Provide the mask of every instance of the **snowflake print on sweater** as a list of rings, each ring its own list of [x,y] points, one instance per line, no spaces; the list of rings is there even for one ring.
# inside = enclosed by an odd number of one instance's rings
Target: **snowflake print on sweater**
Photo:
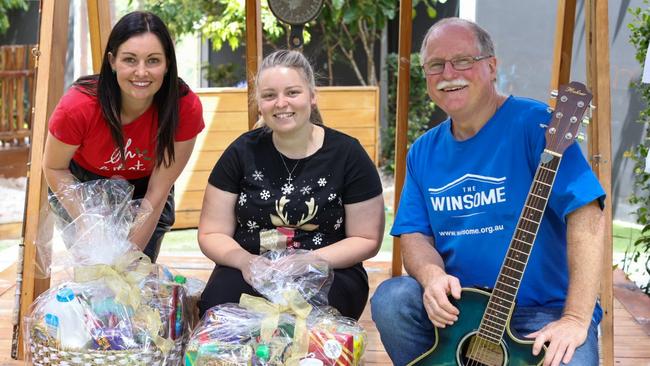
[[[255,181],[262,181],[264,177],[264,176],[261,171],[255,170],[252,176]]]
[[[319,246],[322,244],[323,238],[323,234],[319,232],[320,233],[316,233],[313,238],[313,243],[318,246]]]
[[[287,195],[291,194],[294,190],[294,188],[293,184],[289,183],[287,183],[282,186],[281,190],[283,194],[283,195]]]
[[[247,197],[246,193],[241,193],[239,197],[239,201],[238,202],[240,206],[243,206],[247,201]]]

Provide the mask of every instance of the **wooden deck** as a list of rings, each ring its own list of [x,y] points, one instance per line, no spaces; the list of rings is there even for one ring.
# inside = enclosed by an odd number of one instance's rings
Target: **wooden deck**
[[[614,315],[615,323],[614,341],[615,345],[615,365],[628,366],[650,366],[650,336],[626,309],[622,303],[617,299],[615,303]],[[11,320],[15,288],[15,266],[11,266],[0,273],[0,365],[23,365],[23,362],[15,361],[10,359],[11,335],[12,331]],[[204,258],[195,256],[169,256],[163,253],[160,258],[159,262],[167,265],[186,275],[206,281],[211,272],[212,266],[211,262]],[[369,336],[369,343],[365,358],[367,365],[392,365],[384,350],[373,322],[370,317],[369,307],[367,307],[361,319],[361,324],[367,329]],[[388,278],[390,266],[388,262],[369,262],[365,264],[369,274],[371,291],[375,289],[380,282]],[[632,313],[639,312],[630,306]]]

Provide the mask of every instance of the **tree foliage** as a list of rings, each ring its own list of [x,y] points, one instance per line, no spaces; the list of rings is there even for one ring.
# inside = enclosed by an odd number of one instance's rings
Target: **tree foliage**
[[[399,2],[392,0],[325,0],[319,17],[305,27],[304,35],[305,43],[309,42],[313,31],[321,32],[328,63],[328,77],[331,85],[333,78],[335,61],[343,61],[352,68],[360,85],[378,85],[375,62],[375,46],[387,21],[395,17]],[[159,15],[168,25],[172,33],[177,36],[188,33],[199,32],[204,39],[211,40],[214,50],[220,50],[226,43],[234,50],[243,45],[245,38],[245,0],[144,0],[145,7]],[[271,12],[266,0],[261,0],[261,21],[263,29],[262,35],[265,44],[274,48],[287,48],[290,27],[277,21]],[[415,0],[413,6],[423,2],[429,16],[435,17],[435,3],[442,0]],[[358,63],[359,58],[366,60],[367,67],[364,73]]]
[[[420,61],[418,53],[411,54],[410,67],[409,110],[408,119],[407,146],[408,150],[413,142],[428,129],[430,120],[435,108],[435,104],[431,100],[427,92],[426,79],[420,67]],[[386,173],[391,174],[394,172],[394,159],[397,95],[397,90],[398,58],[397,54],[389,54],[386,66],[388,75],[388,93],[387,128],[381,131],[382,146],[381,157],[381,165]]]
[[[629,199],[630,203],[638,207],[635,213],[639,224],[643,225],[641,236],[637,239],[632,247],[626,251],[625,268],[632,261],[642,265],[646,275],[650,275],[650,174],[646,172],[649,167],[644,166],[650,149],[650,131],[648,127],[650,120],[650,85],[639,82],[631,86],[638,90],[646,104],[646,108],[640,112],[638,122],[646,126],[644,141],[626,152],[626,156],[634,161],[634,184],[635,190]],[[630,42],[636,47],[636,58],[643,66],[650,39],[650,15],[649,0],[643,0],[646,6],[642,8],[633,8],[628,11],[633,15],[633,20],[628,26],[631,31]],[[650,276],[646,276],[647,283],[639,285],[646,294],[650,294]]]
[[[7,12],[12,9],[16,10],[20,9],[21,10],[28,11],[28,5],[27,0],[0,0],[0,35],[5,33],[9,28],[10,25],[8,15],[7,17]]]

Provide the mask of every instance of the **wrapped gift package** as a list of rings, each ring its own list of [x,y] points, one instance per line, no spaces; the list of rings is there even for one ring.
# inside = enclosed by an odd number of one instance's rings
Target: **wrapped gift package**
[[[289,365],[312,366],[339,365],[353,366],[361,364],[366,342],[366,333],[356,320],[341,316],[335,309],[327,306],[327,294],[334,276],[327,263],[311,252],[300,250],[269,251],[254,261],[251,267],[253,286],[265,298],[242,295],[239,303],[218,305],[208,310],[192,333],[185,354],[185,365],[256,365]]]

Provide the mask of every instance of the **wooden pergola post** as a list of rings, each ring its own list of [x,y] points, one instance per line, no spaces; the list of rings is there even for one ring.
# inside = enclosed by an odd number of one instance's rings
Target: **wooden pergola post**
[[[593,111],[593,118],[588,130],[588,144],[589,156],[592,167],[607,195],[605,202],[605,251],[602,266],[600,301],[603,312],[603,318],[600,325],[601,331],[601,346],[603,366],[610,366],[614,365],[613,296],[613,281],[612,216],[611,151],[611,104],[608,17],[608,0],[586,0],[585,5],[587,50],[586,54],[587,68],[587,84],[593,93],[593,102],[597,108]]]
[[[49,278],[37,278],[37,252],[36,241],[42,219],[40,215],[41,209],[47,202],[47,194],[42,167],[42,159],[47,131],[47,121],[63,93],[64,89],[65,60],[68,41],[67,37],[69,0],[46,0],[41,2],[40,35],[36,68],[36,84],[34,117],[33,122],[26,202],[25,219],[23,225],[23,241],[20,249],[24,252],[23,259],[18,264],[18,277],[16,285],[21,295],[18,329],[14,329],[14,336],[18,336],[16,347],[12,347],[12,357],[19,359],[24,359],[22,333],[23,319],[35,297],[49,288]]]
[[[88,22],[90,37],[93,69],[94,73],[99,73],[101,66],[103,53],[112,27],[111,23],[109,2],[104,0],[87,0]]]
[[[12,347],[12,358],[24,359],[22,333],[23,319],[35,298],[50,287],[50,278],[35,278],[39,270],[37,266],[38,250],[36,243],[39,227],[42,223],[41,208],[47,204],[47,187],[42,170],[42,161],[47,133],[47,121],[64,92],[65,61],[68,43],[68,30],[69,0],[43,0],[41,4],[40,34],[36,78],[35,104],[30,155],[30,166],[28,174],[28,183],[25,218],[23,225],[23,260],[18,263],[19,279],[22,272],[22,281],[16,281],[21,294],[19,326],[14,331],[18,338],[17,348]],[[107,1],[99,0],[88,0],[88,14],[94,70],[98,72],[101,65],[102,55],[111,27],[109,6]]]
[[[409,103],[410,73],[410,57],[412,46],[412,4],[411,0],[401,0],[399,14],[399,35],[398,76],[396,100],[396,111],[395,162],[394,199],[393,211],[396,215],[405,178],[406,164]],[[392,276],[398,276],[402,274],[402,259],[399,238],[393,237],[392,266]]]
[[[570,75],[572,59],[573,41],[573,36],[575,24],[576,0],[559,0],[556,21],[556,29],[555,34],[552,72],[550,90],[558,90],[560,85],[568,83],[570,79]],[[550,98],[548,104],[555,108],[555,99]]]
[[[256,73],[262,59],[261,9],[259,0],[246,0],[246,69],[248,97],[248,123],[249,129],[252,129],[258,118],[258,112],[254,102],[255,98],[254,82]]]
[[[586,54],[587,84],[593,95],[593,103],[596,107],[588,132],[588,155],[594,171],[607,195],[604,212],[605,218],[605,254],[603,259],[600,295],[600,303],[603,310],[603,318],[601,322],[601,343],[602,365],[607,366],[613,365],[614,359],[613,321],[612,234],[611,173],[611,109],[608,22],[608,0],[587,0],[585,4]],[[551,88],[556,90],[559,85],[569,82],[572,54],[572,47],[575,24],[576,0],[559,0],[558,6]]]

